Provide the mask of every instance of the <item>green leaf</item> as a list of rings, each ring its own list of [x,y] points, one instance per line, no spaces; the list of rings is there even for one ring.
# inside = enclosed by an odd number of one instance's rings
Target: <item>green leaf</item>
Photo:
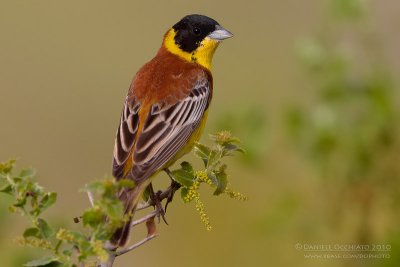
[[[62,254],[67,256],[71,256],[72,255],[72,251],[67,249],[63,251]]]
[[[34,260],[24,264],[25,267],[35,267],[44,266],[49,267],[58,266],[62,266],[61,262],[56,258],[52,257],[50,258],[46,258]]]
[[[83,190],[86,191],[94,192],[98,192],[100,193],[104,191],[104,182],[100,181],[95,181],[88,184],[86,184]]]
[[[89,256],[93,255],[93,248],[91,243],[87,240],[80,240],[79,245],[79,254],[80,254],[78,258],[79,261],[83,261],[89,257]]]
[[[40,231],[41,235],[45,238],[48,238],[54,235],[55,232],[53,228],[49,226],[47,222],[44,220],[40,218],[39,218],[37,222],[37,226]]]
[[[28,228],[24,231],[23,236],[24,238],[31,237],[41,238],[41,234],[39,229],[35,227],[30,227],[32,228]]]
[[[218,180],[214,172],[208,172],[207,175],[208,177],[215,186],[218,186]]]
[[[208,161],[206,167],[209,171],[213,170],[219,163],[221,159],[222,155],[222,150],[220,149],[216,149],[218,150],[212,150],[209,156]]]
[[[27,198],[25,195],[24,197],[23,197],[19,199],[17,199],[17,201],[12,205],[15,207],[20,207],[20,208],[24,206],[25,206]]]
[[[12,195],[12,186],[9,184],[7,184],[3,186],[0,190],[0,192]]]
[[[185,200],[189,192],[189,189],[185,187],[182,187],[181,190],[181,197],[184,202],[186,202],[186,200]]]
[[[12,179],[15,184],[20,183],[21,183],[23,179],[20,177],[13,177]]]
[[[180,164],[182,169],[189,173],[194,174],[194,170],[192,165],[188,162],[184,161]]]
[[[202,144],[198,143],[196,143],[194,147],[194,152],[196,156],[203,160],[204,164],[204,166],[207,166],[208,162],[208,160],[211,150],[210,148]]]
[[[120,219],[123,217],[123,206],[121,202],[117,199],[113,199],[115,200],[104,201],[100,203],[101,208],[104,210],[107,216],[113,219],[119,220]]]
[[[243,154],[245,154],[245,150],[238,146],[234,144],[230,143],[228,143],[223,146],[226,151],[231,152],[239,152]]]
[[[104,223],[104,215],[101,211],[100,209],[92,208],[84,212],[82,216],[83,222],[84,225],[88,225],[94,228],[100,223]]]
[[[218,195],[224,192],[227,186],[228,181],[226,171],[226,165],[222,165],[216,173],[215,171],[215,175],[217,179],[218,183],[217,188],[214,192],[214,195]]]
[[[1,162],[0,165],[0,173],[4,173],[6,174],[11,172],[14,166],[15,160],[9,160],[5,162]]]
[[[182,162],[181,165],[181,169],[176,170],[172,171],[172,175],[175,181],[184,186],[188,187],[192,186],[195,177],[194,173],[193,168],[190,164],[186,162]]]
[[[49,192],[44,196],[40,202],[40,208],[45,209],[51,206],[56,202],[57,198],[57,193],[53,192]]]
[[[22,170],[19,174],[18,177],[25,178],[31,178],[35,176],[35,171],[32,169],[26,169]]]
[[[147,187],[146,188],[144,191],[142,195],[142,199],[146,202],[150,199],[150,189],[151,188]]]

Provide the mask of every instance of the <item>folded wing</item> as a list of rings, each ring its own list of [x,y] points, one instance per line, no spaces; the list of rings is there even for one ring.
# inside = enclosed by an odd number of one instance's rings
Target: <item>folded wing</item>
[[[139,115],[140,104],[131,101],[131,107],[125,107],[121,119],[116,138],[114,150],[113,173],[116,178],[120,178],[124,176],[124,166],[131,161],[131,169],[126,175],[135,181],[139,182],[149,177],[172,159],[186,144],[199,125],[205,112],[208,107],[211,96],[210,83],[208,79],[204,78],[196,82],[189,94],[185,98],[173,105],[167,105],[160,103],[152,105],[143,126],[139,132]]]

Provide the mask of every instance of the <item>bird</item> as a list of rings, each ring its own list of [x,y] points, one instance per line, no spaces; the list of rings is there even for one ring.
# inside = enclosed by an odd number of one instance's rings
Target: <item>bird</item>
[[[206,122],[209,108],[213,93],[213,77],[211,71],[212,60],[214,53],[221,41],[234,36],[231,32],[224,28],[215,20],[204,15],[192,14],[184,17],[170,28],[165,34],[161,45],[155,57],[141,67],[134,77],[129,88],[124,104],[116,134],[113,156],[112,173],[116,180],[129,179],[134,182],[134,187],[130,189],[122,189],[119,193],[119,199],[123,202],[125,214],[129,214],[129,220],[116,230],[111,239],[112,243],[120,247],[124,246],[129,238],[131,221],[138,203],[146,189],[150,188],[150,193],[160,210],[160,202],[155,197],[151,182],[159,172],[164,171],[171,174],[168,168],[184,155],[191,151],[194,145],[199,139]],[[171,195],[167,203],[173,199]]]

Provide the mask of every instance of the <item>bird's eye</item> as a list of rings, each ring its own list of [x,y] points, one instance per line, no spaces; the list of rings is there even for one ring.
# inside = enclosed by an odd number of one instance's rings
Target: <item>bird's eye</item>
[[[194,29],[193,27],[193,33],[197,35],[198,35],[202,32],[201,31],[199,28],[195,27]]]

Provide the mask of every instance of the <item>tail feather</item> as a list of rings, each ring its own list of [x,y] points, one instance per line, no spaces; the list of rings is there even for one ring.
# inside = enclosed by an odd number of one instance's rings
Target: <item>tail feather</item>
[[[124,247],[127,242],[129,238],[130,233],[131,223],[135,213],[137,205],[147,185],[146,183],[142,183],[137,185],[132,189],[128,189],[121,191],[119,196],[120,200],[124,203],[125,214],[130,214],[128,221],[124,223],[122,227],[118,228],[110,239],[111,243],[119,247]]]

